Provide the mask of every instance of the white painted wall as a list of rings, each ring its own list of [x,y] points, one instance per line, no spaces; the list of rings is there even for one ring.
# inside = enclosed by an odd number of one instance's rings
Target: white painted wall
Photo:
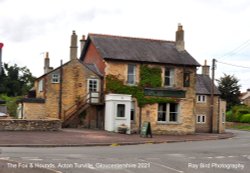
[[[125,124],[128,128],[127,134],[129,134],[131,133],[131,129],[130,115],[132,98],[131,95],[117,94],[107,94],[105,97],[105,122],[104,129],[107,131],[117,132],[118,130],[118,126],[122,125],[120,124]],[[117,117],[117,105],[119,104],[124,104],[125,106],[125,117]]]

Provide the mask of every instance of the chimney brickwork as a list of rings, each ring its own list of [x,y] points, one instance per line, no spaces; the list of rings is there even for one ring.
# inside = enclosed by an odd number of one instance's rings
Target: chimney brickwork
[[[184,33],[183,26],[180,24],[178,24],[178,30],[176,32],[176,49],[179,51],[183,51],[185,50],[184,41]]]
[[[205,60],[204,65],[202,67],[202,74],[205,75],[209,76],[210,74],[210,66],[207,65],[207,60]]]
[[[76,31],[73,31],[71,37],[70,53],[70,60],[77,59],[77,47],[78,49],[77,44],[77,36],[75,32]]]

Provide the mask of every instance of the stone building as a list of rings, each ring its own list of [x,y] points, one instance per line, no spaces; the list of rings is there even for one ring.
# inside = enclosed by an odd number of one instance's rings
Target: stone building
[[[244,105],[250,106],[250,89],[247,89],[247,91],[242,93],[241,92],[240,98],[241,104],[246,104]]]
[[[114,94],[121,94],[120,99],[113,102],[114,115],[105,114],[105,118],[109,116],[114,117],[116,124],[114,128],[116,131],[119,125],[116,121],[123,120],[127,117],[131,117],[130,121],[131,125],[124,124],[131,127],[131,131],[138,131],[141,126],[142,122],[147,121],[151,123],[153,134],[191,134],[195,132],[195,105],[196,93],[195,89],[196,79],[196,69],[200,64],[185,50],[184,43],[184,32],[180,24],[176,33],[176,41],[171,41],[124,37],[107,35],[89,34],[80,58],[85,63],[95,64],[104,77],[103,79],[105,96],[109,98]],[[129,95],[132,96],[131,103],[129,107],[131,111],[127,111],[126,103],[122,103],[124,97],[129,98]],[[142,79],[147,70],[151,71]],[[153,81],[159,78],[158,83]],[[149,78],[154,75],[156,78]],[[154,70],[158,72],[153,73]]]
[[[221,133],[224,132],[225,128],[225,118],[226,106],[226,102],[221,99],[220,98],[220,93],[217,87],[215,85],[214,92],[214,98],[213,115],[211,112],[211,87],[212,81],[210,77],[209,76],[210,71],[209,68],[210,68],[205,61],[205,63],[202,67],[202,74],[197,74],[196,89],[196,104],[195,108],[196,120],[196,132],[217,132]]]
[[[25,119],[38,119],[53,118],[62,119],[64,127],[71,126],[75,127],[78,125],[82,125],[86,127],[99,128],[103,128],[103,111],[102,100],[100,100],[101,80],[102,76],[101,74],[94,64],[85,64],[77,58],[77,37],[74,31],[71,37],[70,56],[70,61],[55,69],[50,66],[50,60],[48,52],[46,54],[44,62],[44,75],[43,75],[36,79],[34,87],[35,91],[32,98],[25,98],[21,100],[22,108],[21,116]],[[98,95],[98,99],[94,98]]]

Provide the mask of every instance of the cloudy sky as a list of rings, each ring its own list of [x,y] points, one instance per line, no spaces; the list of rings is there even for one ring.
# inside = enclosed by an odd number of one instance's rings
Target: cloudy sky
[[[40,76],[43,72],[43,68],[44,52],[49,52],[51,61],[51,66],[55,67],[59,66],[61,58],[65,62],[69,60],[69,51],[70,37],[72,30],[76,30],[79,40],[82,34],[95,33],[160,39],[167,40],[174,40],[178,23],[182,24],[185,31],[185,48],[199,63],[203,64],[206,58],[210,66],[213,57],[218,60],[216,72],[216,78],[219,78],[224,73],[234,75],[239,79],[243,91],[250,88],[250,0],[23,0],[19,1],[15,0],[0,0],[0,40],[4,45],[2,56],[4,62],[28,67],[35,76]],[[245,66],[249,68],[244,68],[223,64],[218,62],[227,63],[240,66]]]

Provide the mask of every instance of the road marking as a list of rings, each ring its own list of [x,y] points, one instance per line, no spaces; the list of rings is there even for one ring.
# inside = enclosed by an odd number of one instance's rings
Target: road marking
[[[188,157],[188,159],[196,159],[196,157]]]
[[[225,156],[217,156],[214,158],[221,159],[225,158]]]
[[[9,157],[1,157],[0,159],[3,160],[9,160],[11,158]]]
[[[175,171],[181,173],[185,173],[183,171],[175,169],[176,168],[169,167],[165,165],[158,163],[152,162],[147,160],[139,159],[141,161],[151,163],[151,164],[166,168],[170,170]]]
[[[228,156],[228,158],[233,158],[238,156]]]
[[[203,157],[209,159],[213,159],[213,157]]]

